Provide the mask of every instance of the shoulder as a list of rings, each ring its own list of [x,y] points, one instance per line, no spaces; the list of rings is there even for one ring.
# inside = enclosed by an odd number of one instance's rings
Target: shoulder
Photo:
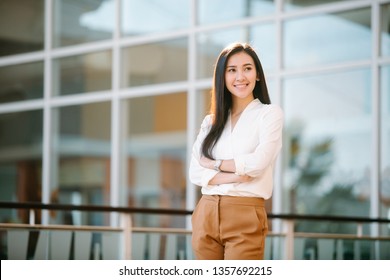
[[[257,116],[258,123],[259,123],[261,127],[267,127],[269,128],[270,126],[275,127],[283,127],[284,121],[284,114],[282,109],[279,105],[273,104],[261,104],[261,108]]]
[[[275,104],[264,104],[260,103],[259,102],[258,107],[259,116],[261,116],[261,118],[272,118],[283,119],[284,115],[282,108],[279,105]]]
[[[266,105],[263,106],[265,106],[268,113],[271,113],[275,115],[282,116],[283,118],[283,111],[281,107],[279,105],[275,104],[270,104]]]

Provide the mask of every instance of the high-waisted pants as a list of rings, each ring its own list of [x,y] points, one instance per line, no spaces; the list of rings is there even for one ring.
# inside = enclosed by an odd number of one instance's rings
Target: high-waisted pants
[[[196,259],[203,260],[219,260],[223,259],[238,260],[258,260],[264,258],[264,254],[265,240],[268,229],[267,215],[264,206],[264,199],[252,197],[239,197],[211,195],[203,195],[195,209],[192,216],[192,226],[193,230],[192,239],[192,244]]]

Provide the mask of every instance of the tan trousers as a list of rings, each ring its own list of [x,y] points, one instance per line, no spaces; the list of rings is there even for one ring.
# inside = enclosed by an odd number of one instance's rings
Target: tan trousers
[[[258,260],[264,258],[264,254],[265,240],[268,229],[267,216],[264,206],[264,199],[260,198],[248,197],[216,196],[203,195],[195,209],[192,216],[192,225],[193,229],[192,240],[192,244],[196,259],[203,260]]]

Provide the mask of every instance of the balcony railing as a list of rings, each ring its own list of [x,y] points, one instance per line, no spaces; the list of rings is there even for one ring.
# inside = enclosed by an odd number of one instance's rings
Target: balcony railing
[[[7,223],[0,223],[0,259],[147,259],[193,259],[191,244],[191,230],[183,228],[139,227],[132,226],[132,215],[137,214],[190,216],[192,211],[185,210],[94,206],[32,203],[0,202],[0,208],[16,210],[25,209],[29,211],[29,224]],[[379,218],[320,216],[310,215],[290,215],[269,213],[268,218],[272,221],[279,221],[281,230],[268,232],[265,259],[390,259],[390,236],[370,235],[363,235],[363,224],[390,226],[390,220]],[[73,211],[113,213],[118,213],[120,221],[118,226],[44,225],[35,223],[35,216],[39,210]],[[356,225],[356,233],[350,234],[317,233],[309,232],[296,232],[296,222],[311,222],[352,223]]]

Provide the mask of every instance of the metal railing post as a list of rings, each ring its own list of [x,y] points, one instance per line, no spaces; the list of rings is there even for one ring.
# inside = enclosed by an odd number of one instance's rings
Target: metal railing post
[[[284,259],[291,260],[295,259],[294,258],[294,220],[285,220],[283,223],[286,236],[285,243],[285,254]]]
[[[358,223],[357,226],[357,237],[362,237],[363,235],[363,225],[362,223]]]
[[[132,249],[132,227],[131,214],[125,213],[120,214],[121,220],[121,226],[123,230],[123,236],[124,246],[123,259],[127,260],[131,260],[132,258],[132,253],[131,255]]]
[[[35,211],[34,209],[30,209],[29,212],[29,224],[31,225],[35,225]]]

